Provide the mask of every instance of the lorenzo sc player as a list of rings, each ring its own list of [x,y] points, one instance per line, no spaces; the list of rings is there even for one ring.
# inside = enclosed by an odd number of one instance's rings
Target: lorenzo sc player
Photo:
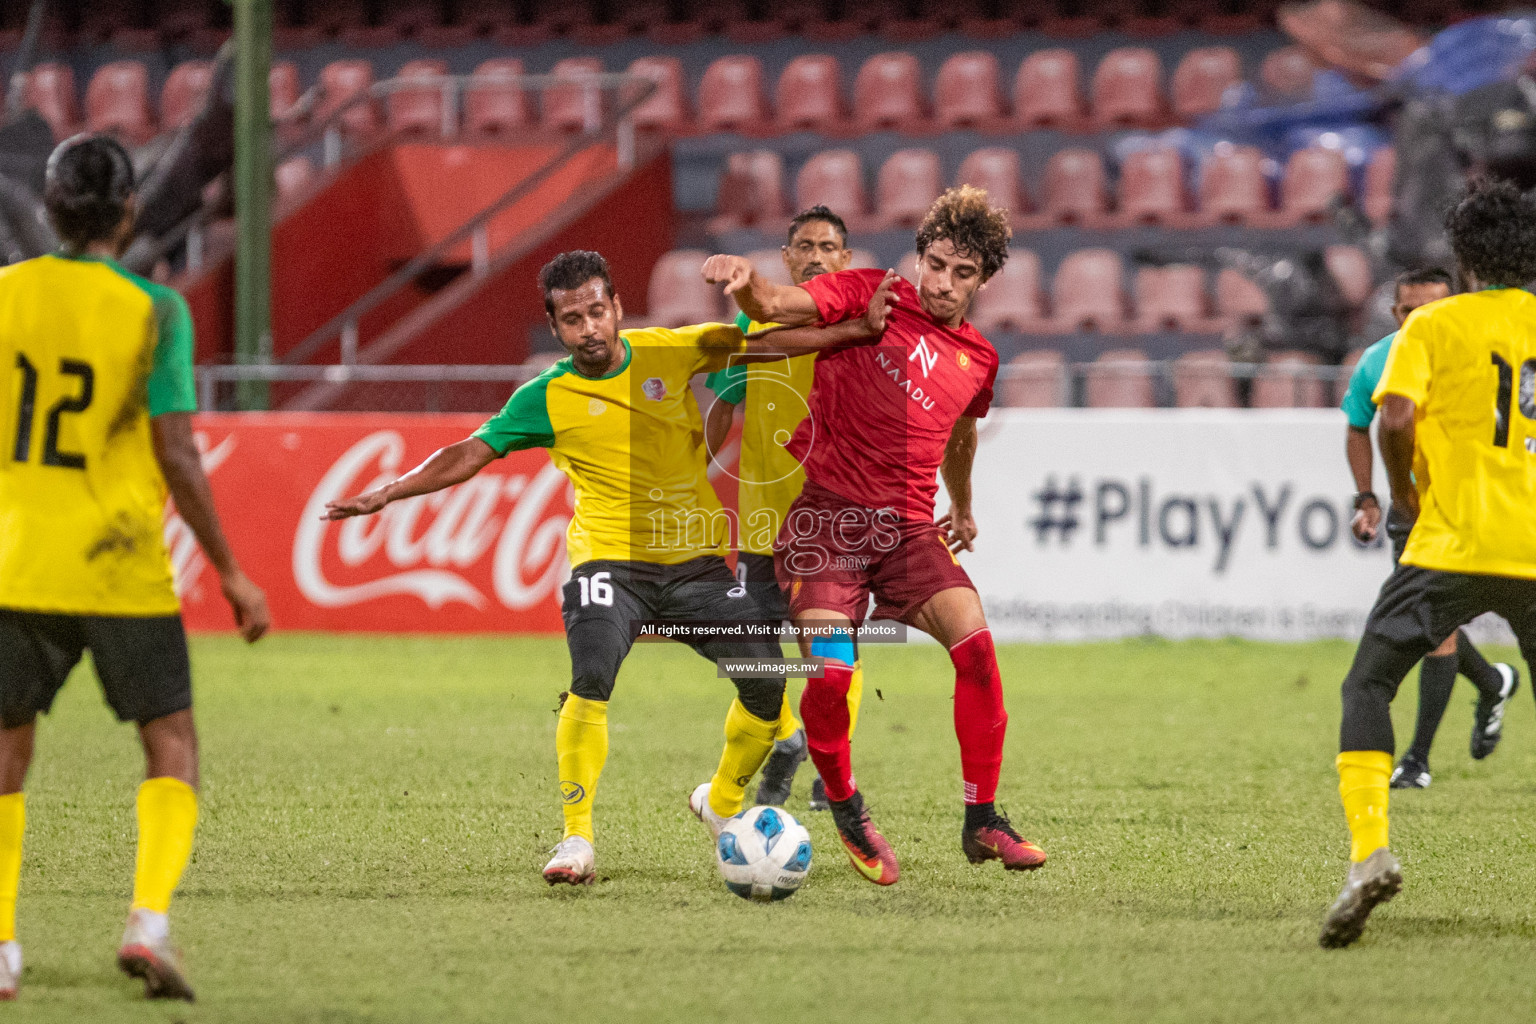
[[[706,418],[706,436],[711,453],[720,452],[737,406],[745,404],[738,477],[739,509],[738,578],[749,588],[769,619],[788,619],[787,598],[775,575],[772,546],[789,508],[804,486],[804,470],[783,446],[809,412],[808,402],[817,357],[810,355],[755,363],[739,361],[707,377],[706,384],[717,397]],[[852,257],[845,223],[835,212],[820,204],[803,211],[791,221],[782,255],[791,281],[797,285],[818,276],[847,269]],[[791,711],[787,698],[774,749],[764,764],[755,803],[781,805],[789,799],[795,772],[807,755],[805,735]],[[851,730],[855,728],[862,691],[862,667],[856,659],[848,698]],[[819,777],[813,782],[809,804],[810,810],[828,810],[824,784]],[[765,328],[741,312],[735,322],[746,333]]]
[[[1470,744],[1471,756],[1480,760],[1491,754],[1501,738],[1504,712],[1519,683],[1518,672],[1512,665],[1488,663],[1460,628],[1420,664],[1419,703],[1413,740],[1389,779],[1390,788],[1427,788],[1431,781],[1428,753],[1447,707],[1458,670],[1480,691]],[[1392,333],[1366,349],[1355,368],[1341,406],[1347,418],[1346,454],[1356,486],[1352,531],[1361,542],[1373,541],[1381,524],[1382,510],[1372,489],[1373,459],[1369,430],[1378,410],[1373,397],[1397,332]],[[1440,268],[1404,272],[1396,278],[1393,314],[1400,326],[1415,308],[1450,296],[1454,290],[1451,276]],[[1395,564],[1407,540],[1410,527],[1393,508],[1386,516],[1386,528]]]
[[[800,703],[811,753],[826,786],[834,819],[855,870],[877,885],[897,882],[900,867],[888,844],[873,825],[852,773],[847,695],[853,671],[852,627],[862,622],[872,592],[878,618],[896,619],[922,630],[946,646],[955,668],[954,724],[959,741],[964,789],[963,853],[974,863],[1000,858],[1008,870],[1034,869],[1045,863],[1045,853],[1021,837],[994,805],[1007,720],[993,642],[977,592],[954,554],[971,548],[978,529],[971,512],[970,473],[977,442],[976,420],[989,410],[998,363],[997,351],[964,318],[976,291],[1003,266],[1011,234],[1006,210],[992,209],[983,190],[961,185],[936,200],[916,233],[918,284],[896,279],[884,332],[877,344],[834,349],[819,356],[807,416],[788,446],[805,467],[806,486],[792,507],[776,544],[776,567],[797,626],[836,627],[840,635],[809,640],[810,653],[827,660],[823,678],[809,680]],[[861,317],[882,284],[881,271],[851,270],[816,277],[798,286],[774,286],[741,257],[721,255],[705,261],[705,279],[721,284],[754,321],[787,324],[834,324]],[[934,522],[937,473],[942,471],[951,502],[949,514]],[[707,806],[695,798],[694,812],[717,828]]]
[[[619,331],[623,312],[605,260],[595,252],[577,250],[557,255],[538,274],[552,331],[570,355],[515,391],[503,409],[466,440],[439,450],[419,466],[383,487],[328,506],[330,519],[377,513],[390,502],[460,484],[509,451],[542,446],[575,487],[575,507],[566,542],[573,575],[563,590],[563,614],[573,677],[559,713],[556,743],[565,834],[542,873],[549,883],[589,884],[595,876],[593,801],[608,749],[607,710],[615,679],[642,622],[763,622],[763,615],[725,564],[726,517],[707,478],[702,421],[689,384],[693,375],[722,368],[730,357],[747,351],[792,354],[878,334],[879,317],[829,330],[780,331],[748,341],[735,325],[711,324]],[[772,747],[783,701],[783,678],[740,678],[725,724],[726,746],[707,796],[713,809],[726,817],[740,812],[745,787]],[[782,658],[776,641],[702,639],[689,642],[704,657]]]
[[[1374,397],[1381,409],[1380,444],[1394,504],[1412,525],[1402,556],[1374,604],[1343,687],[1338,786],[1352,840],[1346,882],[1326,916],[1319,940],[1324,947],[1347,946],[1359,937],[1373,908],[1401,890],[1402,868],[1388,846],[1388,795],[1394,743],[1390,704],[1409,669],[1474,617],[1492,610],[1510,622],[1528,666],[1536,652],[1536,468],[1536,299],[1522,287],[1536,277],[1536,201],[1507,182],[1479,182],[1446,216],[1447,231],[1467,292],[1416,309],[1399,330]]]
[[[222,531],[193,437],[192,323],[186,304],[175,292],[131,274],[114,261],[132,234],[135,201],[132,164],[121,145],[105,136],[77,136],[60,144],[48,160],[44,201],[63,250],[0,270],[0,365],[10,376],[0,398],[0,730],[0,998],[14,998],[22,966],[14,919],[25,821],[23,784],[33,752],[36,715],[48,710],[73,667],[89,649],[107,701],[121,721],[136,721],[146,758],[146,778],[137,793],[138,844],[132,902],[117,961],[124,972],[144,979],[149,997],[194,998],[178,954],[169,941],[168,911],[171,897],[190,858],[197,815],[198,758],[187,646],[161,526],[167,488],[214,569],[245,640],[256,641],[270,625],[265,596],[239,568]]]

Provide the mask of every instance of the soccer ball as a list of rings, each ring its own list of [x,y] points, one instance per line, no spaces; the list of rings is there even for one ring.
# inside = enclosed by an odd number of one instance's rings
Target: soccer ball
[[[782,900],[793,894],[803,883],[811,867],[812,847],[807,829],[781,807],[755,806],[728,819],[722,828],[716,844],[717,864],[728,889],[742,898],[762,902]]]

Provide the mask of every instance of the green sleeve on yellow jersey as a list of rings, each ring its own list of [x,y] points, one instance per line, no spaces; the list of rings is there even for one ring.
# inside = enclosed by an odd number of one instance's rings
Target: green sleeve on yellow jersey
[[[749,369],[748,364],[735,362],[720,370],[711,373],[706,379],[706,385],[720,400],[732,405],[739,405],[744,401]],[[756,323],[744,312],[739,312],[734,323],[745,335],[769,325]]]
[[[156,324],[156,343],[148,384],[147,408],[151,417],[169,413],[189,413],[198,411],[193,368],[194,358],[194,334],[192,318],[185,299],[175,290],[132,273],[114,262],[106,262],[110,267],[149,295],[152,302]]]
[[[546,391],[551,381],[569,371],[571,361],[567,357],[516,390],[501,410],[471,435],[487,443],[499,457],[512,451],[538,447],[551,447],[555,442],[555,434],[548,412]]]

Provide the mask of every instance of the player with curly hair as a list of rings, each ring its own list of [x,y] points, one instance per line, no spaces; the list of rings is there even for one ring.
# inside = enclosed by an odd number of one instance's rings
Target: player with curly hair
[[[993,642],[978,595],[955,554],[971,549],[978,530],[971,509],[970,473],[977,443],[976,421],[989,410],[999,361],[995,348],[964,319],[977,291],[1004,265],[1011,236],[1007,211],[990,206],[985,191],[961,185],[936,200],[916,233],[917,284],[877,270],[848,270],[817,276],[797,286],[775,286],[739,256],[713,256],[703,266],[706,280],[721,283],[751,320],[789,325],[833,324],[860,317],[883,281],[891,287],[891,307],[877,344],[822,350],[806,416],[786,447],[805,466],[805,488],[790,509],[775,546],[776,568],[806,653],[824,658],[824,676],[808,680],[800,705],[812,757],[824,781],[834,820],[854,867],[869,881],[888,886],[900,876],[897,859],[872,822],[852,773],[847,695],[853,672],[853,630],[862,624],[872,593],[876,618],[896,619],[930,634],[948,649],[956,672],[954,711],[964,786],[963,852],[974,863],[999,858],[1010,871],[1043,865],[1046,854],[1020,836],[994,805],[1007,720]],[[935,521],[936,474],[942,472],[951,503],[949,513]],[[701,818],[717,828],[707,805],[697,797],[690,802]]]
[[[1529,664],[1536,656],[1536,491],[1536,298],[1524,287],[1536,277],[1536,200],[1508,182],[1475,183],[1445,219],[1466,291],[1416,308],[1400,329],[1374,394],[1381,416],[1379,442],[1395,508],[1412,527],[1405,548],[1373,607],[1342,690],[1338,786],[1351,836],[1350,865],[1343,888],[1327,914],[1319,940],[1324,947],[1346,946],[1359,937],[1372,910],[1402,889],[1402,868],[1388,846],[1388,793],[1394,746],[1390,705],[1409,669],[1477,615],[1493,610],[1508,621]]]

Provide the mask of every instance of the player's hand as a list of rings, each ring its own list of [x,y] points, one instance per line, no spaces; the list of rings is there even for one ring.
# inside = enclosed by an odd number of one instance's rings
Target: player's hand
[[[221,589],[233,612],[239,632],[248,643],[254,643],[270,629],[271,619],[266,597],[263,591],[241,571],[237,569],[221,578]]]
[[[891,302],[891,293],[899,276],[895,270],[888,270],[885,276],[870,299],[863,319],[871,334],[878,335],[884,331]]]
[[[1351,530],[1357,540],[1363,543],[1369,543],[1376,538],[1382,516],[1381,507],[1374,501],[1368,501],[1355,511],[1351,521]]]
[[[1420,512],[1420,497],[1416,488],[1410,487],[1403,495],[1396,492],[1392,493],[1392,503],[1394,510],[1394,515],[1398,516],[1403,522],[1410,525],[1416,522]]]
[[[936,525],[943,531],[945,542],[951,552],[956,553],[962,550],[973,551],[973,542],[979,531],[973,516],[968,512],[956,513],[953,509],[938,520]]]
[[[326,512],[321,518],[328,520],[337,520],[355,516],[376,514],[388,504],[388,499],[383,489],[378,489],[355,497],[327,503]]]
[[[729,255],[714,255],[705,260],[702,269],[702,274],[707,283],[724,284],[723,295],[730,296],[748,284],[753,270],[751,262],[744,257]]]

